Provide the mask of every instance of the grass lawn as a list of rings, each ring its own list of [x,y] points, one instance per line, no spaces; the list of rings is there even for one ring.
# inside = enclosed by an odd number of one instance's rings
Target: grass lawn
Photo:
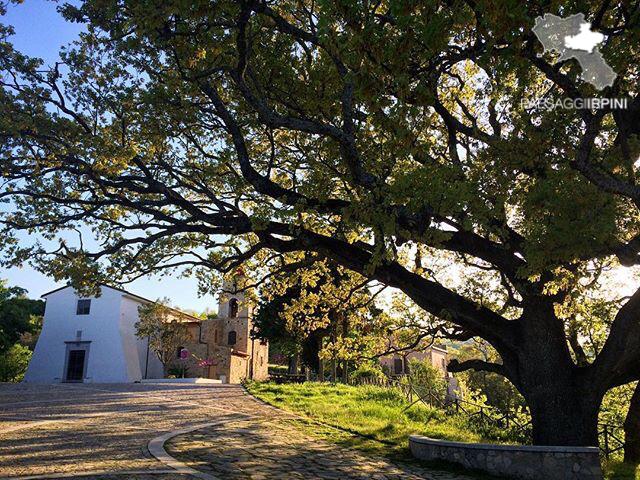
[[[304,416],[298,423],[310,434],[341,445],[358,448],[373,453],[407,461],[412,461],[408,448],[408,436],[413,433],[440,439],[455,441],[497,443],[471,431],[463,418],[448,416],[441,410],[421,405],[415,405],[405,411],[407,403],[402,394],[394,390],[372,386],[349,386],[340,384],[318,383],[292,384],[250,383],[245,386],[251,394],[271,405]],[[640,480],[640,468],[636,469],[619,461],[603,462],[603,471],[607,480]],[[454,466],[441,464],[444,469],[458,471]],[[477,478],[493,478],[479,474]]]
[[[618,460],[619,461],[603,462],[602,465],[605,480],[640,480],[640,465],[636,468],[628,464],[625,464]]]
[[[469,442],[477,442],[488,441],[479,435],[468,430],[463,418],[447,416],[443,411],[422,405],[415,405],[405,411],[407,403],[402,394],[394,390],[372,386],[359,386],[335,385],[324,383],[286,384],[280,385],[269,383],[251,383],[247,385],[248,391],[258,398],[274,406],[305,416],[310,420],[334,428],[322,429],[323,435],[330,435],[335,442],[369,450],[376,450],[381,454],[407,457],[408,453],[408,436],[413,433],[441,439]]]

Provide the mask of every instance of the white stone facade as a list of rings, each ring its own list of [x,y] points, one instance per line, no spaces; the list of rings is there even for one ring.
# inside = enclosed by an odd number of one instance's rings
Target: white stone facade
[[[146,339],[139,339],[135,334],[135,324],[138,319],[138,306],[148,301],[118,289],[102,286],[100,297],[79,297],[72,287],[65,287],[45,294],[46,304],[42,329],[24,380],[28,383],[86,382],[93,383],[123,383],[139,381],[144,378],[162,378],[162,366],[153,352],[147,352]],[[77,301],[84,301],[80,307]]]
[[[164,369],[156,354],[149,350],[147,339],[136,337],[135,324],[138,320],[138,307],[151,301],[117,288],[101,285],[101,295],[97,297],[79,297],[72,287],[64,287],[42,295],[46,300],[43,327],[24,379],[25,383],[53,383],[70,382],[93,383],[127,383],[150,379],[164,378]],[[230,295],[220,295],[219,318],[204,320],[175,310],[177,318],[187,326],[193,340],[183,346],[189,353],[185,361],[177,357],[167,367],[188,366],[188,375],[220,380],[225,383],[239,383],[249,378],[263,380],[267,379],[268,344],[250,338],[253,307],[245,300],[241,291]],[[198,365],[200,360],[211,360],[211,366],[203,367]]]

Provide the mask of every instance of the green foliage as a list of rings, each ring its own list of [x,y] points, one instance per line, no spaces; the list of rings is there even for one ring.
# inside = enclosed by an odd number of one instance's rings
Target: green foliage
[[[465,403],[461,405],[466,411],[468,416],[467,423],[471,430],[500,443],[531,444],[532,438],[531,414],[524,408],[513,407],[510,411],[501,411],[489,405],[480,397],[474,397],[471,403]]]
[[[435,367],[429,359],[422,360],[410,359],[409,364],[409,373],[403,377],[403,381],[410,383],[413,387],[416,393],[421,397],[432,396],[440,401],[444,401],[447,390],[447,383],[442,371]]]
[[[368,282],[361,276],[349,271],[333,262],[323,260],[311,261],[305,257],[304,266],[291,270],[292,265],[296,265],[299,256],[293,255],[284,258],[287,262],[273,269],[271,281],[262,288],[261,297],[266,299],[260,305],[254,318],[253,337],[266,339],[283,354],[290,357],[301,354],[305,364],[317,371],[319,358],[354,361],[376,350],[382,340],[380,336],[386,316],[375,307],[374,296],[368,287]]]
[[[7,287],[5,280],[0,280],[0,381],[11,382],[20,382],[24,376],[31,356],[31,350],[35,347],[35,343],[42,327],[42,317],[44,313],[44,302],[40,300],[33,300],[26,297],[26,290],[19,287]]]
[[[526,405],[525,400],[509,380],[502,376],[492,372],[469,370],[458,374],[459,378],[465,383],[470,397],[474,401],[494,407],[503,412],[520,409]],[[474,341],[463,345],[456,351],[456,357],[459,361],[480,358],[486,361],[500,363],[498,354],[488,343],[480,341]]]
[[[285,293],[268,301],[264,301],[259,304],[256,312],[253,318],[251,334],[253,338],[268,340],[271,346],[287,357],[297,355],[301,352],[303,343],[306,338],[287,328],[287,322],[281,314],[286,304],[300,293],[300,289],[290,288]]]
[[[42,317],[44,313],[44,301],[30,299],[25,297],[26,290],[19,287],[6,287],[6,281],[0,281],[0,354],[4,353],[20,340],[22,335],[37,335],[42,327]]]
[[[371,362],[361,362],[355,370],[350,373],[350,378],[355,380],[363,378],[384,379],[387,377],[379,364],[375,364]]]
[[[185,378],[189,377],[189,370],[186,365],[178,366],[173,366],[167,368],[167,378]]]
[[[614,388],[608,391],[603,400],[598,421],[602,423],[621,426],[623,425],[629,408],[629,404],[637,384],[637,381]]]
[[[603,473],[605,480],[640,480],[640,466],[635,466],[626,464],[619,460],[606,460],[602,462]]]
[[[32,352],[25,346],[18,344],[14,344],[0,356],[0,381],[5,382],[20,382],[23,378],[26,372],[28,364],[31,358]]]
[[[288,366],[268,364],[268,373],[271,374],[284,374],[288,373]]]
[[[137,337],[147,337],[149,342],[149,347],[156,355],[165,368],[176,357],[178,349],[191,341],[191,337],[186,326],[178,320],[176,312],[172,311],[166,304],[166,299],[160,302],[141,305],[139,308],[139,320],[135,325]]]
[[[599,423],[608,425],[609,431],[614,436],[608,439],[609,443],[609,448],[618,448],[625,439],[625,432],[623,426],[625,422],[629,408],[631,398],[638,382],[634,382],[610,389],[604,397],[599,414]],[[624,450],[619,450],[611,454],[609,459],[612,466],[616,462],[621,462],[624,456]],[[624,471],[630,472],[634,469],[625,469],[624,466],[616,466],[613,470],[617,471],[621,476]],[[602,435],[600,439],[602,446],[603,440]],[[627,478],[623,476],[621,478]]]

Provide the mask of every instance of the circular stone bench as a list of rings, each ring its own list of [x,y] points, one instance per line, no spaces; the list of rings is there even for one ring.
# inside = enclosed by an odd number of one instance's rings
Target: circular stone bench
[[[599,480],[603,479],[599,458],[599,449],[595,447],[522,446],[513,445],[475,444],[439,440],[412,434],[409,438],[409,445],[413,456],[421,460],[432,461],[440,460],[460,464],[467,468],[480,470],[491,474],[526,480]]]

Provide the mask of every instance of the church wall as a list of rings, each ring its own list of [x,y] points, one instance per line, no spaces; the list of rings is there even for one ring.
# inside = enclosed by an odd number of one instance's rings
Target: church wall
[[[248,318],[234,318],[232,319],[221,319],[221,326],[222,334],[219,340],[220,344],[229,346],[239,351],[246,353],[250,353],[250,343],[248,323]],[[229,334],[232,330],[236,332],[236,341],[234,345],[228,344]]]
[[[127,368],[125,349],[121,336],[121,293],[107,287],[102,287],[102,295],[98,297],[90,297],[91,301],[90,313],[86,315],[76,315],[77,299],[86,297],[78,297],[72,288],[65,288],[52,292],[46,296],[46,304],[42,331],[39,337],[25,377],[25,383],[51,383],[64,381],[67,346],[86,349],[86,368],[83,381],[99,383],[128,382],[140,379],[138,370]],[[66,344],[78,340],[86,342],[74,347],[75,343]],[[137,364],[137,356],[134,350],[133,354]]]
[[[192,340],[181,346],[189,352],[187,358],[183,359],[179,357],[176,349],[175,358],[169,363],[168,368],[179,368],[186,367],[187,371],[187,376],[192,377],[200,377],[207,378],[209,374],[209,369],[198,366],[199,361],[209,357],[209,347],[203,336],[202,344],[200,340],[200,323],[190,322],[187,326]]]
[[[136,335],[135,323],[139,320],[139,314],[138,307],[143,303],[125,295],[121,295],[119,322],[118,326],[128,372],[129,381],[138,381],[143,378],[145,365],[142,361],[140,347],[141,346]]]
[[[254,340],[253,367],[253,379],[259,381],[263,381],[268,379],[268,343],[263,344],[258,340]]]
[[[230,371],[228,379],[228,383],[236,384],[241,383],[247,378],[247,359],[235,355],[231,355],[230,360]]]

